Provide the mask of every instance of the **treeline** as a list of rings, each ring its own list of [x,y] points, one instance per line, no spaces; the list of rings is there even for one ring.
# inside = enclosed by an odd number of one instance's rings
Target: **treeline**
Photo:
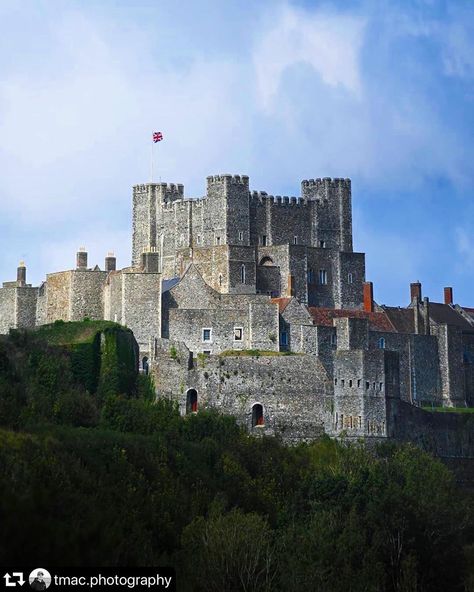
[[[474,590],[474,527],[471,496],[457,488],[449,471],[439,462],[413,446],[382,446],[371,452],[324,439],[309,445],[285,447],[277,439],[248,437],[231,418],[205,411],[182,419],[174,405],[167,401],[152,402],[149,382],[144,377],[128,392],[89,392],[71,369],[71,353],[31,337],[15,337],[0,343],[0,510],[0,564],[63,565],[174,565],[177,571],[179,591],[280,591],[369,592]]]

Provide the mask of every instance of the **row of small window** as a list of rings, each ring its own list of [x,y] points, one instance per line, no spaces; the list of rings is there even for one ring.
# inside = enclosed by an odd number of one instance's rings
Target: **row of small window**
[[[341,414],[335,413],[335,429],[362,429],[362,416],[349,416]],[[368,420],[366,423],[366,434],[385,434],[385,420],[380,423],[374,421]]]
[[[362,379],[358,379],[357,382],[357,388],[362,388]],[[378,385],[378,390],[381,392],[383,389],[383,382],[379,382]],[[368,390],[370,389],[370,383],[369,381],[365,381],[365,389]],[[353,388],[353,380],[349,378],[348,383],[349,388]],[[345,379],[341,379],[340,381],[340,385],[341,387],[345,387]],[[377,390],[377,383],[373,381],[372,386],[373,390]],[[338,380],[336,377],[334,380],[334,385],[338,385]]]
[[[212,341],[212,328],[203,328],[202,331],[202,342],[207,342],[211,343]],[[243,339],[243,328],[241,327],[234,327],[233,334],[233,340],[236,341],[242,341]]]

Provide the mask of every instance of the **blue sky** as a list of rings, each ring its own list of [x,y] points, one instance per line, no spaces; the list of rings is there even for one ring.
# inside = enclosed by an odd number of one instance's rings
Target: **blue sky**
[[[300,180],[325,176],[352,177],[355,250],[366,252],[367,279],[374,282],[375,299],[382,304],[407,305],[410,281],[421,280],[424,294],[440,302],[444,285],[454,286],[455,302],[474,306],[474,167],[474,2],[444,2],[432,0],[355,2],[203,1],[178,2],[127,0],[1,0],[0,15],[0,279],[13,279],[19,259],[26,259],[30,282],[39,283],[47,272],[72,267],[78,246],[87,246],[90,263],[102,265],[106,252],[114,250],[120,266],[129,265],[131,245],[131,185],[149,180],[150,132],[161,129],[166,139],[156,147],[156,176],[167,182],[184,182],[187,197],[203,196],[206,175],[224,172],[250,175],[251,188],[279,195],[299,195]]]

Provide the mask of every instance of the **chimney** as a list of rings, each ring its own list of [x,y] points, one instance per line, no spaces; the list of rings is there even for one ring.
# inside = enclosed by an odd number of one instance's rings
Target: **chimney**
[[[79,269],[86,270],[87,268],[87,263],[88,255],[84,247],[80,247],[76,255],[76,268]]]
[[[105,271],[107,272],[116,271],[116,257],[115,257],[113,252],[109,252],[106,257],[105,260]]]
[[[363,299],[364,311],[369,312],[373,312],[374,308],[373,303],[373,282],[364,282],[363,287]]]
[[[17,269],[17,282],[19,286],[25,286],[26,284],[26,267],[24,261],[20,261],[19,265]]]
[[[413,283],[410,284],[410,302],[413,302],[414,298],[417,298],[418,302],[421,302],[422,296],[422,288],[421,284],[418,280],[417,282]]]
[[[288,275],[288,280],[287,297],[292,297],[294,294],[294,278],[292,274]]]
[[[454,304],[453,303],[453,288],[451,287],[445,287],[444,290],[444,303],[450,305]]]

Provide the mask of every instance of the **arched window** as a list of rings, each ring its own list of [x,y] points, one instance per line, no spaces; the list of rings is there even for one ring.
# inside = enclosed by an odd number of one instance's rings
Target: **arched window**
[[[244,284],[246,283],[246,269],[244,263],[241,267],[241,283]]]
[[[270,256],[266,256],[262,258],[259,264],[261,266],[273,266],[274,264],[274,263]]]
[[[252,427],[259,426],[264,426],[263,408],[261,404],[257,403],[253,405],[252,410]]]
[[[142,360],[142,372],[147,375],[148,375],[149,371],[149,366],[148,357],[145,356]]]
[[[385,340],[382,336],[378,341],[378,346],[380,349],[384,349],[385,347]]]
[[[186,413],[188,414],[197,412],[198,408],[198,398],[197,391],[194,389],[190,389],[187,391],[186,398]]]

